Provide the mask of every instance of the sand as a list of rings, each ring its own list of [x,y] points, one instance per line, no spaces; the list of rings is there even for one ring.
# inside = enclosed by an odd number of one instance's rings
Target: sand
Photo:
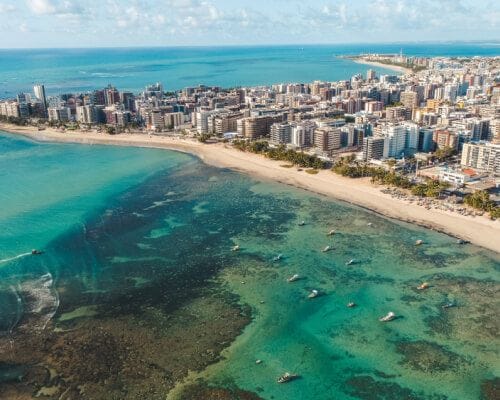
[[[371,61],[366,60],[357,58],[359,59],[350,59],[356,63],[363,64],[382,68],[396,71],[405,74],[409,74],[413,72],[412,69],[399,66],[395,65],[387,64],[379,62]]]
[[[428,210],[422,207],[408,204],[387,194],[381,192],[381,186],[370,183],[369,179],[352,179],[339,176],[327,170],[320,171],[315,176],[293,168],[283,168],[283,162],[270,160],[260,155],[239,151],[226,144],[218,143],[203,144],[195,140],[143,134],[130,134],[110,135],[102,133],[69,131],[61,132],[50,128],[38,132],[32,127],[20,127],[0,123],[0,130],[23,135],[41,141],[69,142],[74,143],[150,147],[176,150],[194,154],[210,165],[228,168],[262,179],[276,181],[364,207],[385,216],[431,228],[470,242],[496,252],[500,252],[500,221],[493,221],[485,216],[465,216],[454,212],[432,209]]]

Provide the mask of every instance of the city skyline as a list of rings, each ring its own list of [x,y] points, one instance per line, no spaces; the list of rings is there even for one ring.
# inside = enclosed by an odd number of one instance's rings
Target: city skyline
[[[89,47],[256,45],[366,43],[458,41],[466,37],[468,41],[496,41],[500,36],[500,8],[494,1],[475,2],[467,0],[456,2],[447,0],[442,2],[397,0],[358,1],[355,5],[340,1],[325,1],[313,4],[308,2],[276,0],[269,2],[258,0],[251,2],[220,0],[184,0],[180,1],[134,0],[119,2],[112,0],[101,2],[93,0],[83,3],[54,0],[29,0],[17,3],[7,0],[0,0],[0,31],[10,37],[4,48]]]

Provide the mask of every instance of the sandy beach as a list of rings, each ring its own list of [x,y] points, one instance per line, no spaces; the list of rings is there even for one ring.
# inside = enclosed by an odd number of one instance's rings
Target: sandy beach
[[[360,64],[368,65],[386,69],[393,70],[399,72],[403,74],[408,74],[413,72],[410,68],[406,68],[399,66],[381,63],[380,62],[370,61],[362,59],[356,58],[358,59],[351,59],[352,61],[357,63]]]
[[[363,207],[392,218],[428,227],[468,241],[496,252],[500,252],[500,222],[491,220],[485,216],[471,217],[448,211],[425,208],[408,204],[387,194],[381,192],[381,186],[371,184],[368,179],[353,179],[341,177],[327,170],[320,171],[315,176],[293,168],[282,168],[283,162],[270,160],[262,156],[237,150],[226,144],[204,144],[194,140],[143,134],[131,134],[109,135],[104,133],[73,131],[63,132],[48,128],[42,131],[37,131],[32,127],[19,127],[0,123],[0,130],[26,136],[39,141],[66,142],[91,145],[95,144],[162,148],[186,152],[196,155],[208,164],[231,169],[263,179],[276,181]]]

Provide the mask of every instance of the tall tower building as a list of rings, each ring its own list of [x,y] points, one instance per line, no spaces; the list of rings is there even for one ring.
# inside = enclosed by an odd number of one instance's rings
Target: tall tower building
[[[47,107],[47,103],[44,85],[38,84],[33,87],[33,88],[35,96],[39,101],[41,101],[45,110]]]

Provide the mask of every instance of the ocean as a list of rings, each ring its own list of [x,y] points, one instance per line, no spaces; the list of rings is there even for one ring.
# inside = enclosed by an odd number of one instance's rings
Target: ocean
[[[0,358],[0,398],[13,399],[35,396],[107,399],[161,399],[187,376],[184,398],[234,398],[257,399],[467,399],[494,399],[500,374],[498,359],[498,304],[500,256],[472,245],[458,245],[455,239],[441,233],[385,218],[369,211],[278,183],[262,182],[233,171],[207,166],[194,156],[166,150],[68,144],[42,143],[0,132]],[[275,382],[284,371],[301,375],[286,385]],[[377,319],[392,310],[399,318],[384,324]],[[290,284],[286,279],[296,273],[302,278]],[[430,283],[428,290],[416,290],[423,281]],[[32,248],[43,250],[42,255],[30,255]],[[313,289],[319,292],[318,298],[307,298]],[[320,251],[329,244],[330,252]]]
[[[353,55],[366,52],[377,53],[398,53],[402,50],[405,54],[417,56],[499,56],[499,43],[442,43],[438,44],[420,43],[401,43],[395,44],[309,45],[281,46],[199,47],[143,48],[58,49],[38,49],[0,50],[0,98],[13,98],[20,92],[32,92],[33,83],[45,83],[47,95],[90,91],[112,84],[121,90],[141,91],[148,84],[162,82],[166,91],[171,91],[201,84],[228,87],[271,84],[285,82],[311,82],[315,80],[334,80],[349,79],[353,74],[364,73],[370,67],[336,57],[340,55]],[[390,69],[373,68],[380,73],[395,74]]]

